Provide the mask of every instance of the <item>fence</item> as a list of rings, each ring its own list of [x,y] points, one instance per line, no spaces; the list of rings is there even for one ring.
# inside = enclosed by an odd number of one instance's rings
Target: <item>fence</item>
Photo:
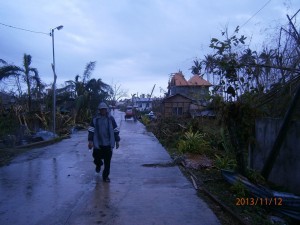
[[[276,161],[269,177],[269,181],[270,181],[277,185],[284,187],[288,191],[300,195],[300,122],[295,122],[294,120],[291,124],[286,135],[286,137]],[[264,119],[256,119],[256,126],[255,130],[256,134],[256,143],[255,148],[252,148],[249,153],[249,161],[250,167],[256,170],[261,171],[275,140],[281,125],[282,121],[281,119],[262,118]]]

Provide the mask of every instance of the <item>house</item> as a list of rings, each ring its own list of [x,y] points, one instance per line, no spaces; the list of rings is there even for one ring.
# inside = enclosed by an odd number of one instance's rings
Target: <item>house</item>
[[[152,109],[152,103],[153,99],[151,98],[135,98],[133,99],[134,107],[140,111],[148,111]]]
[[[156,108],[159,107],[160,101],[161,103],[161,98],[155,98],[145,97],[147,98],[139,97],[135,97],[132,99],[134,108],[135,108],[139,111],[150,111],[154,109],[152,108]]]
[[[181,94],[177,93],[177,94],[164,98],[162,102],[162,107],[161,114],[163,117],[180,116],[189,116],[190,108],[191,103],[192,105],[192,99]]]
[[[166,117],[175,116],[191,116],[193,117],[201,115],[201,111],[206,109],[207,103],[207,97],[209,94],[209,87],[213,85],[204,79],[199,75],[194,75],[187,81],[181,71],[180,72],[173,74],[169,82],[168,90],[168,94],[166,98],[162,102],[162,116]]]
[[[212,85],[201,76],[196,74],[192,76],[189,80],[186,80],[184,76],[181,71],[172,75],[172,76],[169,82],[168,91],[168,96],[171,96],[179,93],[192,99],[197,101],[204,102],[209,93],[209,89]]]

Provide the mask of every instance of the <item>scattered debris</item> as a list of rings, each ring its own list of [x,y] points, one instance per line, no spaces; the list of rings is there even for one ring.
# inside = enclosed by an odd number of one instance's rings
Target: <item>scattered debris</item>
[[[201,169],[210,168],[214,165],[213,164],[212,160],[207,157],[203,155],[191,154],[186,154],[185,165],[185,167],[193,169]]]
[[[199,189],[197,184],[194,178],[192,177],[194,176],[190,176],[191,179],[194,187],[197,191]]]
[[[58,137],[57,135],[52,132],[43,130],[41,131],[39,131],[32,137],[36,138],[38,137],[42,138],[43,141],[47,141],[52,139]]]
[[[252,196],[253,202],[248,204],[264,206],[268,206],[272,209],[285,215],[296,220],[300,221],[300,196],[295,195],[291,193],[275,191],[261,185],[257,185],[252,183],[245,177],[235,172],[226,170],[222,170],[222,174],[224,177],[230,184],[234,184],[240,181],[249,192]]]

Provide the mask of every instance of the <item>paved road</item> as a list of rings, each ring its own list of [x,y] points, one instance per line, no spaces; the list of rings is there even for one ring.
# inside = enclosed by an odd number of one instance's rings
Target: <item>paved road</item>
[[[184,224],[199,225],[211,225],[220,224],[217,218],[202,200],[197,197],[196,192],[191,184],[182,174],[177,166],[154,166],[158,165],[167,165],[171,160],[168,154],[153,135],[147,132],[141,123],[130,120],[124,121],[122,112],[115,111],[115,118],[121,129],[121,146],[118,150],[114,150],[111,168],[111,183],[103,183],[101,175],[96,174],[91,155],[87,148],[87,131],[79,132],[73,135],[71,139],[67,139],[50,146],[35,149],[18,157],[8,166],[0,167],[0,225],[7,225],[68,225],[90,225],[94,224],[117,225],[180,225]]]

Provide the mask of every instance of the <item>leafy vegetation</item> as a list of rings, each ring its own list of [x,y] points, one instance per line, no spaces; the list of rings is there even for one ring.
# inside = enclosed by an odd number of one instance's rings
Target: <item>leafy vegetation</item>
[[[146,126],[150,124],[150,120],[149,117],[145,116],[146,115],[141,115],[141,121],[145,126],[146,124]]]
[[[230,189],[237,197],[238,195],[240,199],[241,198],[248,197],[249,195],[249,194],[246,189],[244,185],[241,181],[239,181],[237,182],[230,187]]]
[[[236,161],[229,156],[228,155],[220,156],[216,154],[215,153],[216,160],[215,158],[214,165],[214,166],[220,170],[223,169],[227,169],[234,170],[236,167]]]
[[[195,175],[202,181],[202,185],[206,188],[225,204],[251,224],[271,224],[268,218],[269,211],[259,206],[255,207],[244,206],[239,208],[234,204],[235,197],[250,197],[241,181],[231,186],[220,178],[220,169],[234,169],[245,176],[252,182],[256,184],[266,184],[265,180],[259,172],[249,169],[247,164],[248,148],[255,143],[254,131],[256,119],[263,116],[274,117],[283,117],[293,96],[300,84],[300,74],[299,37],[295,36],[296,31],[293,22],[289,21],[288,27],[281,28],[278,37],[275,33],[269,46],[265,45],[260,52],[252,50],[246,42],[247,38],[243,35],[239,35],[239,26],[235,30],[233,35],[229,35],[227,30],[222,32],[222,39],[212,37],[210,46],[213,52],[205,56],[203,60],[194,60],[194,64],[190,69],[193,74],[199,74],[203,68],[207,74],[212,75],[214,85],[212,90],[208,107],[216,112],[216,120],[211,120],[204,118],[198,118],[180,119],[180,123],[174,118],[167,118],[160,120],[154,125],[147,125],[171,154],[192,152],[193,153],[204,154],[200,149],[206,149],[204,153],[214,161],[214,167],[205,169],[192,170]],[[300,119],[299,107],[293,118]]]
[[[0,138],[10,134],[19,136],[20,127],[25,127],[28,132],[34,132],[40,129],[51,130],[52,122],[53,96],[52,85],[50,90],[46,91],[47,86],[40,79],[37,68],[31,68],[32,58],[30,55],[24,54],[23,61],[23,67],[7,64],[4,60],[0,60],[0,81],[8,81],[14,84],[15,89],[9,90],[2,90],[1,93],[7,100],[0,102],[1,109],[0,116],[0,126],[1,130],[0,134]],[[106,101],[108,104],[112,98],[117,98],[120,93],[124,96],[124,92],[120,92],[120,87],[114,92],[110,85],[106,84],[100,79],[90,78],[96,66],[96,62],[88,62],[82,75],[76,75],[74,80],[66,81],[64,87],[56,89],[56,104],[57,108],[56,115],[56,132],[60,135],[66,134],[70,132],[71,128],[77,124],[88,124],[92,116],[96,113],[97,107],[100,101]]]
[[[181,140],[179,140],[178,145],[178,149],[180,153],[185,153],[189,152],[192,153],[205,154],[210,148],[209,144],[205,139],[205,133],[195,132],[195,133],[191,131],[186,131],[188,132],[185,132]]]

